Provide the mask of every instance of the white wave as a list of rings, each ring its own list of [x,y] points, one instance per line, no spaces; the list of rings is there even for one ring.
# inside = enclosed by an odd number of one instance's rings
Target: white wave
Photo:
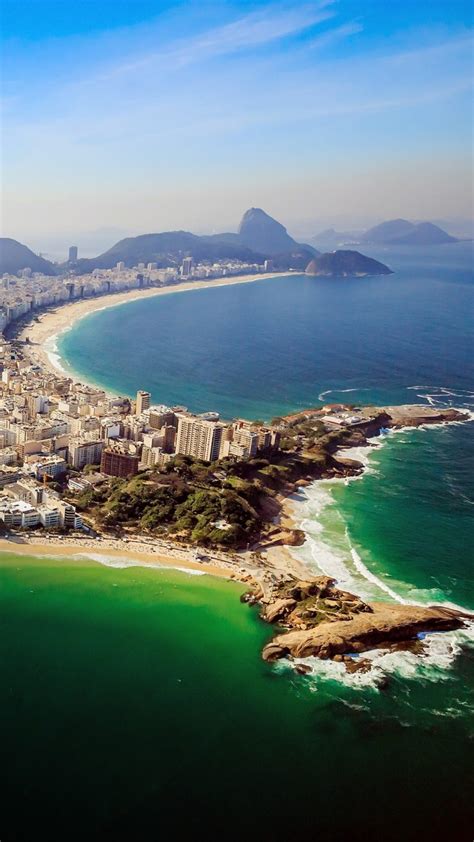
[[[368,391],[367,387],[355,387],[357,388],[337,389],[332,389],[321,392],[318,396],[318,400],[323,400],[325,396],[332,394],[338,394],[355,392],[364,391]]]
[[[362,653],[360,657],[371,662],[371,671],[349,673],[344,664],[312,657],[279,662],[283,670],[294,670],[295,666],[304,665],[311,668],[311,673],[304,677],[311,689],[317,691],[322,681],[332,680],[357,690],[370,688],[376,690],[387,677],[396,676],[404,679],[431,682],[450,680],[449,670],[463,648],[474,648],[474,623],[470,623],[466,628],[452,632],[426,634],[423,655],[407,651],[390,652],[382,649]]]
[[[125,557],[117,557],[94,553],[77,553],[72,556],[73,558],[90,560],[95,561],[105,566],[116,569],[125,569],[133,567],[151,568],[158,570],[175,570],[193,576],[202,576],[206,575],[206,571],[174,565],[163,564],[150,562],[143,562]]]
[[[360,593],[361,588],[351,573],[345,562],[343,555],[323,540],[315,536],[314,530],[308,536],[306,544],[308,556],[301,553],[299,559],[305,561],[313,574],[318,573],[335,579],[340,587],[355,593]]]
[[[389,586],[367,568],[357,551],[352,547],[350,552],[356,569],[366,579],[388,595],[389,595],[393,600],[405,605],[405,600]]]
[[[388,438],[404,432],[412,435],[421,430],[446,427],[446,423],[435,424],[423,425],[419,428],[405,427],[389,430],[386,434],[371,438],[367,446],[351,448],[343,451],[344,456],[355,459],[363,464],[364,469],[361,474],[348,478],[334,478],[318,480],[303,490],[305,500],[301,503],[295,499],[294,515],[299,521],[298,525],[306,533],[306,543],[298,550],[290,550],[314,572],[316,570],[336,580],[340,587],[350,590],[365,599],[381,598],[378,592],[401,604],[426,605],[430,594],[431,600],[442,606],[465,610],[462,606],[458,606],[446,600],[446,595],[438,589],[432,591],[413,588],[407,583],[397,583],[397,589],[383,580],[367,567],[360,554],[352,544],[347,526],[345,529],[345,545],[335,542],[335,537],[321,521],[324,510],[329,506],[335,505],[334,497],[330,492],[331,487],[341,483],[359,480],[368,472],[377,473],[371,461],[377,450],[385,444]],[[470,419],[474,421],[474,413],[469,413]],[[467,422],[450,422],[456,425]],[[374,587],[367,588],[367,582]],[[342,523],[342,515],[338,512]],[[403,596],[397,591],[402,590]]]

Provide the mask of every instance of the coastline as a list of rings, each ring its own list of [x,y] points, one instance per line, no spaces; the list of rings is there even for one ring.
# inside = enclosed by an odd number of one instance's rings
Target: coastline
[[[288,551],[307,549],[310,553],[312,544],[318,558],[316,562],[315,552],[311,552],[315,566],[306,560],[299,558],[302,565],[306,565],[307,571],[311,576],[327,576],[334,577],[342,587],[350,590],[362,599],[378,599],[394,604],[421,606],[428,605],[429,601],[420,601],[404,596],[396,590],[396,584],[389,578],[381,578],[367,567],[353,543],[346,527],[347,549],[351,556],[351,569],[341,554],[339,558],[340,548],[325,540],[325,529],[318,518],[327,509],[337,508],[337,501],[331,493],[331,489],[342,483],[346,485],[363,479],[369,474],[377,473],[371,461],[373,456],[401,434],[412,434],[417,431],[435,430],[452,425],[462,425],[474,421],[474,412],[464,408],[457,409],[465,415],[463,420],[445,420],[434,423],[426,423],[415,426],[405,425],[392,427],[383,434],[367,438],[367,444],[338,449],[334,454],[335,459],[349,459],[359,466],[359,470],[353,474],[345,477],[323,477],[310,483],[304,483],[287,497],[281,496],[281,520],[285,522],[286,528],[304,531],[305,541],[301,547],[288,548]],[[317,501],[318,517],[314,519],[305,510],[309,505],[317,503],[315,497],[311,497],[311,491],[320,493],[321,499]],[[323,547],[332,553],[342,567],[337,571],[327,559]],[[451,608],[467,611],[471,609],[448,600],[443,600],[440,605]],[[308,530],[308,519],[322,528],[317,537]],[[347,579],[340,578],[342,569]],[[302,495],[302,499],[297,499],[295,495]],[[291,552],[293,558],[298,556]],[[378,593],[373,593],[374,587]]]
[[[39,541],[27,539],[15,547],[24,547],[20,552],[28,552],[28,548],[39,554],[72,554],[79,552],[95,556],[104,552],[118,558],[129,558],[138,563],[164,565],[170,567],[183,568],[239,580],[247,583],[251,580],[270,590],[273,582],[289,577],[303,579],[321,572],[326,575],[333,575],[332,571],[321,566],[316,559],[314,566],[295,551],[297,545],[284,537],[293,531],[304,532],[303,544],[307,549],[312,540],[304,522],[308,519],[299,509],[307,501],[295,499],[295,495],[309,487],[319,488],[321,482],[341,481],[348,482],[360,477],[369,470],[367,457],[361,458],[361,450],[369,456],[373,449],[382,445],[383,441],[378,437],[362,447],[340,447],[332,455],[335,460],[354,459],[352,467],[345,466],[343,480],[326,477],[298,480],[293,490],[277,495],[280,508],[278,523],[281,535],[277,544],[254,546],[254,551],[239,552],[234,555],[223,553],[209,565],[194,561],[195,551],[178,546],[170,547],[155,540],[152,553],[148,542],[101,538],[100,543],[93,540],[49,537]],[[65,372],[59,357],[48,345],[60,334],[69,329],[79,320],[94,312],[122,305],[140,298],[239,283],[251,283],[266,278],[281,277],[281,272],[266,275],[233,277],[217,283],[213,281],[192,283],[138,292],[134,290],[71,303],[43,313],[39,320],[22,325],[19,338],[25,340],[28,336],[27,354],[56,377],[59,372],[77,381],[80,377],[73,371]],[[400,424],[400,418],[410,421],[410,413],[417,419],[421,406],[388,407],[398,419],[392,433],[408,429]],[[385,592],[385,598],[396,599],[391,589],[371,579],[379,591]],[[11,551],[15,548],[10,541],[1,541],[0,550]],[[439,424],[427,423],[426,426],[443,426],[447,423],[461,423],[442,420]],[[428,416],[434,412],[434,407],[424,407]],[[361,596],[360,591],[352,585],[351,590]]]
[[[96,562],[118,567],[137,566],[172,569],[193,574],[206,574],[223,578],[244,581],[244,575],[220,558],[214,557],[210,563],[194,561],[192,551],[172,551],[168,547],[152,550],[139,542],[131,542],[132,548],[123,541],[103,539],[97,543],[77,538],[52,538],[40,540],[36,535],[32,538],[22,535],[13,540],[0,539],[0,555],[9,554],[24,556],[36,556],[67,559],[84,557]]]
[[[79,321],[95,312],[124,305],[131,302],[153,297],[181,293],[196,290],[250,283],[297,274],[293,272],[275,272],[266,274],[236,276],[214,280],[183,283],[164,287],[150,288],[139,291],[135,289],[119,293],[114,293],[93,298],[88,298],[63,304],[52,310],[38,311],[29,322],[21,326],[17,338],[22,341],[29,339],[31,357],[44,368],[55,375],[69,376],[82,383],[97,387],[93,380],[85,379],[71,368],[66,368],[54,347],[48,347],[55,343],[60,335],[69,330]],[[109,394],[116,394],[109,390],[104,390]],[[38,321],[34,320],[36,314]]]

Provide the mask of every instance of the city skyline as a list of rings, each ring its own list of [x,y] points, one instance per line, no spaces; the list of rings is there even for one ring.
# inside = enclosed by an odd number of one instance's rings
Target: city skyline
[[[399,215],[413,219],[469,219],[472,215],[471,169],[471,77],[472,31],[469,2],[404,2],[391,9],[368,0],[323,0],[304,4],[235,2],[170,4],[154,2],[84,4],[60,3],[50,0],[18,4],[5,1],[3,28],[3,168],[2,233],[48,252],[72,243],[100,250],[125,235],[182,228],[197,232],[235,230],[243,210],[255,204],[282,221],[295,236],[309,235],[312,223],[362,225]]]

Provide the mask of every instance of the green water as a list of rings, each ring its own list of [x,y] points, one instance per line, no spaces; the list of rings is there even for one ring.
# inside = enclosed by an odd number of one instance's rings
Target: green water
[[[2,749],[2,839],[110,838],[157,839],[182,830],[207,838],[289,839],[294,835],[324,839],[470,839],[470,757],[466,749],[472,736],[459,699],[466,705],[466,688],[473,685],[474,663],[467,657],[458,660],[442,681],[394,679],[384,691],[346,686],[335,680],[305,681],[286,668],[270,667],[258,655],[270,632],[253,610],[239,603],[240,586],[211,578],[145,568],[115,569],[82,560],[64,561],[3,555],[0,568],[2,711],[0,734]]]

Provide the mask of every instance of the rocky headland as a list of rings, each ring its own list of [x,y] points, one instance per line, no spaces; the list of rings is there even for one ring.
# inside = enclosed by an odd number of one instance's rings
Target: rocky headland
[[[450,631],[462,628],[474,615],[441,606],[424,606],[375,602],[368,604],[355,595],[337,588],[334,579],[324,576],[303,580],[292,578],[265,586],[256,585],[244,595],[243,601],[261,605],[261,616],[264,621],[278,626],[281,631],[263,649],[262,658],[267,661],[274,661],[282,658],[301,659],[312,657],[343,662],[349,671],[370,669],[370,661],[356,656],[374,649],[386,648],[409,649],[419,652],[423,645],[420,635],[425,633]],[[304,665],[300,669],[308,671]]]

